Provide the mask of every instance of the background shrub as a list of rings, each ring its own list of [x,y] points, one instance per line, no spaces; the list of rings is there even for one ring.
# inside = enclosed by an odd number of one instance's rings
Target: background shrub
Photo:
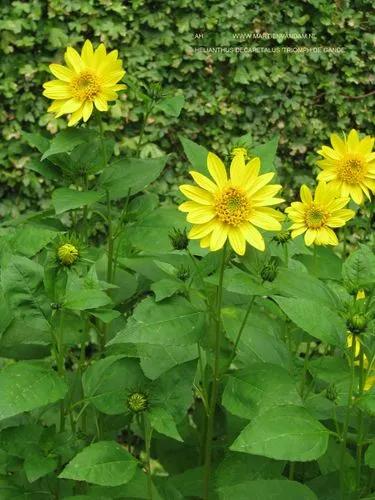
[[[47,112],[48,100],[42,96],[42,83],[50,78],[47,64],[61,60],[67,45],[80,46],[87,36],[94,42],[104,41],[109,48],[118,48],[125,65],[130,85],[160,83],[164,91],[179,92],[185,96],[186,103],[180,119],[158,114],[150,116],[146,130],[147,143],[142,150],[142,156],[158,156],[161,150],[172,154],[163,178],[156,187],[160,196],[173,194],[185,163],[178,133],[222,154],[227,152],[227,143],[233,137],[250,132],[255,141],[267,139],[278,131],[280,135],[279,164],[282,180],[291,187],[310,180],[316,146],[327,139],[329,132],[355,127],[370,134],[373,100],[373,31],[370,0],[352,2],[323,0],[293,1],[228,0],[224,3],[207,0],[176,0],[172,2],[136,0],[125,2],[118,0],[35,0],[6,2],[2,4],[0,26],[0,90],[2,98],[0,117],[3,145],[0,151],[1,215],[13,215],[31,208],[46,208],[46,182],[26,168],[32,151],[21,138],[21,132],[42,129],[54,133],[67,125],[64,118],[56,120]],[[135,150],[143,106],[130,88],[113,107],[107,119],[116,135],[118,152]],[[194,49],[201,46],[284,48],[309,47],[341,47],[342,52],[279,53],[254,53],[250,54],[199,52]],[[313,37],[304,39],[256,39],[234,38],[246,33],[305,33]]]

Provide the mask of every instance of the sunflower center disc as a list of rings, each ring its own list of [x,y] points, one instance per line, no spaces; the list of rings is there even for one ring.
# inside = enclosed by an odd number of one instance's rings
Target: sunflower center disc
[[[315,229],[319,228],[324,225],[328,217],[327,213],[321,209],[313,205],[306,211],[305,217],[305,221],[306,225],[310,228]]]
[[[86,71],[79,74],[72,84],[74,94],[77,99],[81,101],[88,100],[93,100],[98,94],[100,90],[98,79],[94,74],[89,71]]]
[[[350,184],[355,184],[359,183],[363,181],[364,175],[364,166],[362,160],[355,156],[348,156],[342,163],[339,168],[338,177],[343,181]]]
[[[236,226],[247,220],[250,212],[250,203],[245,193],[241,190],[237,188],[229,187],[222,192],[218,197],[215,206],[216,213],[219,220],[232,226]]]

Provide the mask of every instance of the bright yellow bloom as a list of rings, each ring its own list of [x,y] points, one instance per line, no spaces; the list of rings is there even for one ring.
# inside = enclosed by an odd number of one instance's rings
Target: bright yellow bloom
[[[324,145],[318,152],[325,159],[317,161],[318,166],[322,169],[318,176],[318,180],[326,181],[331,183],[341,192],[341,196],[345,197],[349,196],[358,204],[363,203],[363,193],[371,200],[370,192],[375,193],[375,152],[372,151],[374,144],[374,138],[369,136],[360,139],[356,130],[352,129],[347,138],[342,139],[336,133],[330,136],[331,143],[333,148]]]
[[[362,300],[366,298],[366,295],[364,290],[362,289],[358,291],[356,296],[356,300]]]
[[[364,368],[367,372],[365,375],[365,382],[363,387],[364,391],[371,390],[375,383],[375,368],[370,366],[366,355],[364,353],[363,358],[363,364]],[[355,344],[355,365],[359,366],[359,361],[357,358],[359,357],[361,349],[361,344],[358,337],[348,332],[347,340],[347,344],[348,348],[351,348],[354,340]]]
[[[349,197],[337,197],[337,189],[331,184],[320,182],[316,188],[314,198],[310,190],[306,185],[302,185],[300,189],[300,194],[301,202],[292,202],[290,207],[286,209],[289,219],[294,222],[290,229],[292,230],[292,239],[305,232],[305,243],[308,247],[313,244],[320,245],[337,245],[338,241],[336,235],[332,229],[333,228],[344,226],[346,222],[354,216],[355,212],[352,210],[343,208],[349,201]]]
[[[49,66],[51,72],[57,79],[46,82],[43,86],[44,90],[43,95],[54,100],[48,111],[55,113],[57,118],[65,114],[72,114],[67,125],[72,126],[82,119],[86,122],[92,114],[94,106],[100,111],[108,111],[108,101],[116,100],[118,96],[116,92],[127,87],[118,83],[126,73],[122,67],[122,62],[118,58],[118,51],[114,50],[107,54],[105,47],[102,43],[95,51],[90,41],[86,39],[80,55],[73,47],[68,47],[65,53],[66,67],[55,63]]]
[[[283,215],[274,209],[269,207],[284,201],[274,196],[281,190],[281,185],[268,185],[275,173],[259,175],[260,165],[260,158],[254,158],[246,164],[244,154],[235,154],[231,162],[229,179],[223,163],[216,155],[210,152],[207,158],[207,164],[208,170],[213,180],[195,171],[189,172],[197,185],[180,185],[181,192],[190,200],[181,204],[178,209],[188,213],[186,220],[194,225],[187,236],[191,239],[199,239],[201,247],[216,251],[223,247],[227,239],[236,253],[242,256],[245,252],[246,242],[262,251],[266,248],[262,235],[255,226],[266,230],[277,231],[281,229],[281,225],[279,221],[283,219]]]

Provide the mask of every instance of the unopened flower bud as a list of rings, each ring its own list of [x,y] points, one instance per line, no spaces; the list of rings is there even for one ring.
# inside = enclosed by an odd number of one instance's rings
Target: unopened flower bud
[[[277,233],[276,233],[274,237],[272,239],[279,244],[284,244],[288,242],[290,240],[291,236],[290,231],[281,231]]]
[[[270,262],[263,267],[260,274],[262,279],[265,281],[272,282],[274,281],[277,275],[278,267],[277,263],[275,260],[271,260]]]
[[[169,233],[169,237],[172,247],[176,250],[182,250],[187,249],[189,242],[186,230],[187,229],[181,230],[174,228],[172,232]]]
[[[326,390],[326,396],[330,401],[334,401],[337,399],[338,393],[337,395],[337,390],[335,386],[335,385],[331,384]]]
[[[127,405],[130,410],[135,413],[139,413],[144,411],[147,409],[148,405],[148,399],[146,395],[146,394],[139,392],[134,392],[129,396],[127,401]]]
[[[348,324],[350,331],[354,334],[359,334],[365,330],[367,325],[367,320],[365,315],[358,313],[352,316],[349,320]]]
[[[76,262],[78,258],[79,254],[78,249],[73,245],[69,243],[65,243],[58,248],[57,253],[58,258],[61,264],[65,265],[66,266],[70,266]]]
[[[190,276],[190,271],[189,269],[184,267],[185,266],[180,266],[177,271],[176,277],[182,281],[186,281]]]

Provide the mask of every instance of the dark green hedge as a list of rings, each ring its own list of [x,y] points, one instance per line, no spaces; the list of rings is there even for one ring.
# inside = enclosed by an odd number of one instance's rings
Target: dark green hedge
[[[370,134],[373,100],[372,88],[374,60],[371,11],[372,1],[318,0],[294,1],[231,0],[224,2],[194,0],[154,1],[136,0],[125,2],[118,0],[40,0],[7,2],[1,2],[0,38],[0,84],[1,102],[0,119],[3,144],[0,150],[1,215],[44,205],[45,187],[42,180],[25,168],[31,151],[21,137],[21,130],[31,131],[42,128],[53,133],[67,124],[64,119],[56,120],[46,112],[48,101],[42,95],[41,84],[50,77],[47,71],[49,62],[60,60],[67,44],[79,47],[87,36],[95,43],[102,39],[110,48],[118,48],[125,64],[129,79],[144,84],[159,82],[168,90],[180,89],[187,101],[180,119],[168,118],[161,114],[152,117],[146,130],[149,143],[143,149],[142,155],[157,155],[159,149],[172,154],[163,180],[157,187],[161,194],[172,194],[184,156],[178,138],[180,133],[220,153],[226,153],[228,140],[250,131],[255,140],[268,138],[276,132],[280,133],[279,161],[283,180],[292,187],[310,178],[314,159],[314,149],[333,131],[355,127]],[[105,118],[115,133],[120,150],[135,148],[143,104],[129,91]],[[280,48],[340,47],[341,52],[239,53],[196,52],[198,46]],[[243,33],[307,33],[314,38],[296,39],[235,39]],[[195,38],[195,33],[203,33],[203,38]]]

